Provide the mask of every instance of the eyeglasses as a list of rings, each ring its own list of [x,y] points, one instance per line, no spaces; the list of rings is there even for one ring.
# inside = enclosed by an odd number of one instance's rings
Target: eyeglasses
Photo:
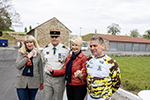
[[[51,38],[58,38],[60,36],[51,36]]]

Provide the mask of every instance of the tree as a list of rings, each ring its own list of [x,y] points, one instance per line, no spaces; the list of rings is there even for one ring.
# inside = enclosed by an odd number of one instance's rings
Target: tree
[[[143,35],[144,38],[149,39],[150,39],[150,29],[145,31],[146,34]]]
[[[12,6],[11,4],[11,0],[0,0],[0,30],[7,31],[12,31],[11,27],[12,28],[14,26],[21,26],[22,24],[20,21],[20,16],[15,10]],[[13,25],[14,24],[16,25]]]
[[[112,34],[113,35],[119,34],[121,31],[120,32],[121,29],[118,24],[113,23],[106,28],[108,29],[107,32]]]
[[[30,25],[29,27],[29,31],[32,30],[32,26]]]
[[[145,34],[144,33],[143,38],[148,39],[149,39],[147,35]]]
[[[138,31],[137,29],[132,29],[134,30],[130,30],[130,36],[133,37],[141,37],[141,36]]]
[[[25,29],[25,32],[27,32],[27,28],[25,27],[24,31]]]

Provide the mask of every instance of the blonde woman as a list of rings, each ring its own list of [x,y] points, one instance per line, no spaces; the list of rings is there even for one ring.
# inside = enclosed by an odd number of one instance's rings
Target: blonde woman
[[[66,88],[67,96],[68,100],[84,100],[87,90],[86,89],[86,75],[87,77],[86,68],[86,64],[87,56],[83,54],[83,51],[82,53],[81,49],[83,42],[81,37],[75,36],[77,37],[73,37],[71,41],[72,54],[68,56],[64,65],[62,69],[58,70],[52,70],[52,68],[51,67],[47,67],[47,68],[51,73],[54,76],[60,75],[64,75],[65,73],[65,77],[67,82]],[[81,72],[82,74],[77,76],[77,72],[78,73]]]
[[[25,36],[22,47],[19,49],[17,59],[15,65],[18,70],[17,78],[16,79],[16,83],[15,85],[17,93],[19,100],[35,100],[35,97],[39,87],[41,91],[43,88],[43,73],[42,62],[40,52],[37,41],[36,40],[33,36],[29,35],[26,36]]]

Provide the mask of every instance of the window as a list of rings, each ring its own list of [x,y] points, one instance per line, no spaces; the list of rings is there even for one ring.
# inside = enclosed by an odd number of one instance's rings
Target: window
[[[141,52],[145,52],[146,48],[146,45],[145,44],[141,44],[140,46],[140,50]]]
[[[139,44],[134,44],[133,47],[133,51],[138,52],[139,50]]]
[[[132,51],[132,44],[130,43],[126,43],[126,51]]]
[[[150,45],[147,45],[147,52],[150,52]]]
[[[119,43],[118,51],[125,51],[125,43]]]
[[[110,43],[110,51],[117,51],[117,43]]]

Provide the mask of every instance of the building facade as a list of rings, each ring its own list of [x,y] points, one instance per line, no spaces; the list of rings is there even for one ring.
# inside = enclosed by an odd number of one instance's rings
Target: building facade
[[[149,39],[141,38],[132,37],[126,36],[119,36],[109,35],[105,35],[99,34],[101,35],[97,35],[103,38],[104,40],[105,45],[105,49],[103,50],[110,51],[118,51],[133,52],[150,52],[150,41]]]
[[[42,48],[49,44],[50,42],[50,29],[60,29],[61,31],[61,39],[60,43],[64,44],[64,45],[69,47],[69,39],[71,31],[63,24],[56,18],[54,16],[53,18],[36,27],[27,33],[27,35],[32,35],[36,38],[38,43],[41,48]]]

